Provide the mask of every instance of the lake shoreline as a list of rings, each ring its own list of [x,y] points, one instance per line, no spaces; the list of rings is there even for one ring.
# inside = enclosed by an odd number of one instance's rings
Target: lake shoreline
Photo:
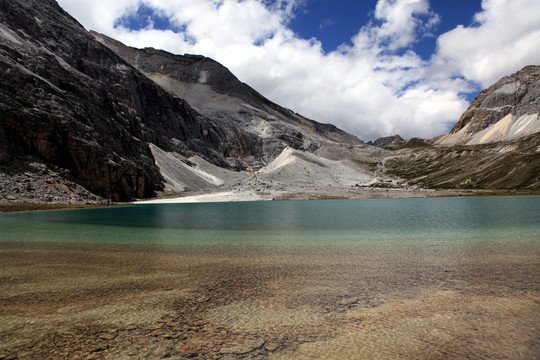
[[[251,191],[223,191],[219,192],[211,191],[188,192],[179,196],[175,194],[162,195],[149,199],[142,199],[127,203],[93,204],[34,203],[18,203],[14,202],[0,203],[0,212],[37,211],[104,207],[131,204],[152,204],[214,202],[264,201],[311,200],[339,200],[362,199],[407,198],[452,197],[513,196],[540,196],[540,190],[506,190],[472,189],[463,190],[455,189],[425,189],[405,190],[398,188],[368,188],[364,189],[353,189],[349,191],[331,192],[323,191],[270,193]]]
[[[397,188],[369,188],[367,189],[354,189],[348,192],[343,191],[332,193],[325,191],[268,193],[252,191],[232,191],[212,192],[208,191],[190,192],[177,196],[173,194],[163,195],[153,198],[124,203],[100,204],[25,203],[0,203],[0,212],[35,211],[92,208],[134,204],[161,204],[211,202],[263,201],[311,200],[340,200],[363,199],[390,199],[413,198],[440,197],[483,196],[540,196],[540,190],[502,190],[470,189],[466,190],[452,189],[425,189],[405,190]]]

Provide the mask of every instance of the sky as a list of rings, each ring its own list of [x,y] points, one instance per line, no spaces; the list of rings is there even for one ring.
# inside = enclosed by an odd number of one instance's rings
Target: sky
[[[476,95],[502,77],[520,70],[523,66],[540,63],[540,0],[113,0],[58,0],[59,4],[88,30],[95,30],[136,48],[152,47],[178,54],[201,54],[214,59],[228,68],[240,79],[271,100],[316,121],[333,124],[365,141],[397,134],[407,138],[415,137],[430,138],[444,133],[451,129]]]

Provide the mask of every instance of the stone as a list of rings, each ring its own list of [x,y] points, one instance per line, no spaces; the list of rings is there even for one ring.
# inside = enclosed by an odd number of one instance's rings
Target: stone
[[[109,345],[107,344],[101,344],[91,349],[90,352],[100,352],[105,350],[108,349]]]
[[[201,349],[200,345],[196,344],[192,344],[185,343],[181,344],[178,344],[175,348],[176,351],[179,355],[184,356],[189,356],[197,354]]]
[[[272,352],[276,350],[278,347],[279,349],[279,344],[273,343],[269,343],[265,345],[265,349],[268,351]]]
[[[338,301],[337,304],[341,306],[347,306],[355,304],[359,301],[359,298],[357,297],[351,297],[347,298],[343,298]]]
[[[104,333],[106,334],[102,334],[98,335],[99,338],[105,340],[111,340],[115,338],[115,335],[111,333]]]

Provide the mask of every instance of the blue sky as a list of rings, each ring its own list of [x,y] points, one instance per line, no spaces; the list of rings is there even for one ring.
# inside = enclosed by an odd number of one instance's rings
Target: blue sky
[[[540,0],[225,0],[59,0],[59,4],[87,28],[101,32],[132,46],[160,48],[177,54],[196,53],[213,58],[227,67],[238,77],[272,100],[317,121],[333,124],[365,140],[399,133],[406,138],[414,136],[433,137],[448,131],[480,90],[527,65],[540,63]]]
[[[307,39],[314,37],[321,41],[325,51],[334,51],[344,43],[350,44],[351,39],[367,22],[374,21],[373,14],[377,1],[373,0],[307,0],[298,10],[296,15],[290,22],[291,28],[300,36]],[[481,0],[431,0],[430,5],[433,12],[439,15],[440,21],[433,30],[433,34],[437,35],[450,30],[461,24],[468,26],[472,24],[474,14],[481,10]],[[429,59],[435,50],[436,44],[436,36],[424,36],[413,46],[413,50],[424,59]]]

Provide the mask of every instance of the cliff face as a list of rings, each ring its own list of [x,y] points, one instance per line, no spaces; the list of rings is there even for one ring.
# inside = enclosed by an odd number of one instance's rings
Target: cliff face
[[[516,139],[540,132],[540,66],[527,66],[514,74],[503,78],[493,85],[479,94],[464,113],[451,131],[436,141],[443,145],[464,144],[481,144]]]
[[[184,101],[161,88],[109,49],[101,44],[52,0],[0,0],[0,160],[4,166],[23,158],[34,159],[68,170],[72,178],[93,192],[104,197],[122,201],[137,197],[149,197],[162,188],[161,177],[147,143],[151,142],[165,149],[187,154],[197,153],[216,164],[226,166],[227,149],[223,145],[224,134],[207,119],[196,112]]]

